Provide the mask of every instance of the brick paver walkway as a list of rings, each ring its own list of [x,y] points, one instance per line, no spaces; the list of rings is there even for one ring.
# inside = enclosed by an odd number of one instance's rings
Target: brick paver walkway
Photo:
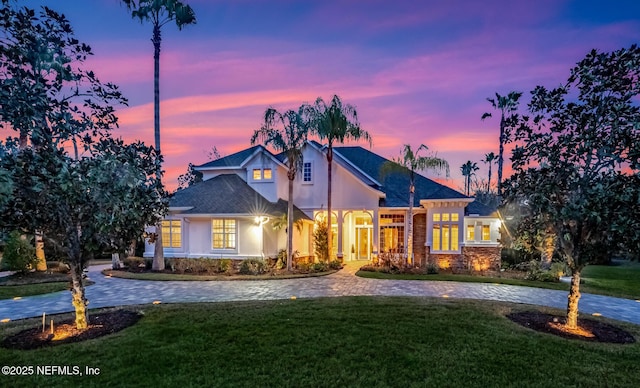
[[[567,292],[526,287],[480,283],[467,283],[435,281],[379,280],[354,277],[358,265],[349,265],[337,273],[328,276],[311,278],[261,281],[152,281],[130,280],[105,277],[99,272],[109,265],[89,267],[89,277],[96,283],[86,289],[90,308],[151,303],[156,300],[165,303],[288,299],[293,296],[303,298],[369,295],[394,296],[424,296],[504,301],[562,308],[566,308]],[[0,300],[0,319],[17,319],[39,316],[44,312],[50,314],[72,311],[70,293],[63,292],[27,297],[16,300]],[[597,313],[610,318],[640,324],[640,302],[632,300],[588,294],[583,294],[579,304],[582,315]]]

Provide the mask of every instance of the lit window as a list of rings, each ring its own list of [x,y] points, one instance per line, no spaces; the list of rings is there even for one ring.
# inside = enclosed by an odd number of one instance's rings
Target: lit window
[[[431,246],[433,251],[459,251],[459,213],[433,213],[432,217],[433,223],[431,236],[432,238],[432,244]]]
[[[259,169],[253,169],[253,180],[261,180],[262,178],[262,171]]]
[[[311,162],[305,162],[303,165],[303,182],[312,182],[312,166]]]
[[[272,170],[269,168],[263,170],[263,177],[265,180],[269,180],[272,179]]]
[[[482,240],[485,241],[491,241],[490,225],[483,225],[482,228]]]
[[[440,249],[440,239],[441,241],[440,234],[440,226],[441,225],[437,224],[433,226],[433,247],[434,251],[439,251]]]
[[[168,248],[181,248],[181,220],[163,220],[162,223],[162,243],[163,247]]]
[[[467,228],[467,240],[470,241],[474,241],[475,239],[475,225],[468,225]]]
[[[212,241],[213,249],[236,249],[236,221],[233,219],[212,219]]]
[[[382,214],[380,217],[380,232],[381,252],[398,252],[402,250],[404,246],[404,236],[405,234],[404,214]]]

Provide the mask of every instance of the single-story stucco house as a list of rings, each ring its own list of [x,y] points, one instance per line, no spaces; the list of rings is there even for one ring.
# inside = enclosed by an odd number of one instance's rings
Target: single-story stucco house
[[[165,257],[216,258],[275,257],[281,249],[286,249],[286,228],[274,229],[272,221],[286,214],[288,180],[283,155],[274,155],[260,144],[196,167],[203,175],[203,181],[175,193],[170,200],[169,213],[163,222],[163,241]],[[409,207],[409,176],[398,172],[381,177],[381,168],[388,160],[360,146],[334,147],[332,187],[332,209],[333,255],[344,260],[370,260],[388,252],[403,252],[407,242],[407,223]],[[414,256],[416,265],[425,265],[430,262],[442,268],[452,267],[474,269],[498,268],[500,264],[499,219],[492,210],[457,191],[418,174],[415,181],[414,224]],[[308,141],[303,152],[304,164],[294,183],[294,202],[297,219],[303,219],[302,228],[294,228],[294,249],[302,259],[314,255],[313,238],[314,220],[326,213],[327,191],[327,164],[324,146],[314,141]],[[145,257],[153,257],[153,244],[146,243]]]

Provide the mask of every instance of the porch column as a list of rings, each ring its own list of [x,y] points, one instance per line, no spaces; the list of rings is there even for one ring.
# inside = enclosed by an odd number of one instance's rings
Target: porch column
[[[337,216],[337,227],[338,231],[337,244],[337,259],[341,261],[343,260],[343,222],[344,218],[342,210],[339,210]]]
[[[379,210],[374,208],[373,213],[373,217],[372,221],[373,225],[373,238],[372,236],[373,242],[373,246],[372,259],[377,258],[379,249]]]

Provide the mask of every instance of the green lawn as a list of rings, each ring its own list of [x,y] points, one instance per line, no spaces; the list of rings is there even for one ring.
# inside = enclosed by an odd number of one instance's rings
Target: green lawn
[[[615,261],[612,266],[592,265],[586,266],[582,274],[583,283],[581,287],[581,292],[605,295],[633,299],[640,299],[640,263],[625,261]],[[355,275],[367,278],[382,279],[417,280],[448,281],[491,283],[516,285],[569,291],[569,283],[561,283],[533,281],[518,279],[451,274],[446,273],[426,275],[416,274],[391,274],[363,271],[358,271]]]
[[[47,386],[137,386],[284,387],[288,386],[339,387],[509,386],[520,387],[583,386],[640,386],[637,362],[640,357],[640,344],[608,345],[567,340],[521,328],[504,317],[509,311],[531,307],[494,302],[441,300],[429,298],[355,297],[234,303],[142,306],[144,316],[135,326],[110,336],[81,343],[28,351],[0,350],[0,364],[12,366],[62,365],[99,368],[99,376],[2,376],[0,385],[16,387]],[[4,324],[1,336],[17,330],[20,322]],[[617,323],[638,337],[640,332],[639,326]],[[38,326],[39,320],[35,319],[29,325]]]
[[[616,296],[633,299],[640,299],[640,263],[627,261],[614,261],[614,265],[609,266],[595,265],[590,265],[585,268],[582,273],[582,277],[585,284],[581,286],[581,291],[586,292],[607,295]]]
[[[15,297],[22,297],[34,295],[45,294],[69,289],[69,282],[51,282],[49,283],[41,283],[9,286],[1,285],[0,288],[0,299],[11,299]]]

